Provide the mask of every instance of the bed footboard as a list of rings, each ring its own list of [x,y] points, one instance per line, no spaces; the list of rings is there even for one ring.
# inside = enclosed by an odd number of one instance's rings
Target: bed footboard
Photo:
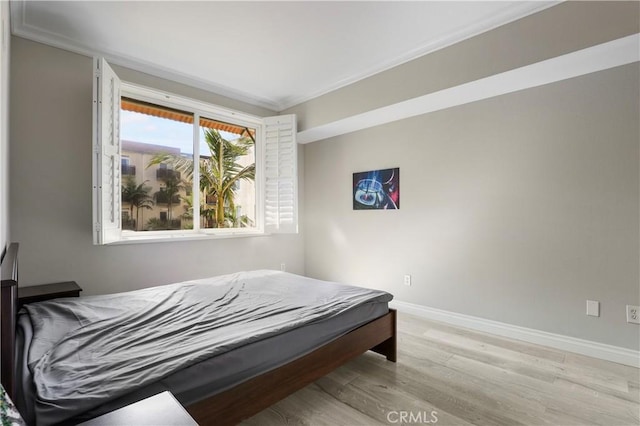
[[[201,425],[234,425],[248,418],[325,375],[368,350],[373,350],[386,356],[388,360],[395,362],[396,358],[396,310],[390,310],[387,314],[362,326],[300,358],[252,379],[221,393],[186,407],[191,416]]]
[[[391,337],[379,344],[370,349],[375,352],[385,356],[387,360],[393,362],[397,361],[397,335],[396,323],[397,311],[394,309],[390,309],[389,314],[392,317],[390,326],[392,327],[391,333]]]

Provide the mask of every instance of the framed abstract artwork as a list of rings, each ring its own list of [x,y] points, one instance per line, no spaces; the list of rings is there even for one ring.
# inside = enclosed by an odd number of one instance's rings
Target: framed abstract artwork
[[[399,173],[399,168],[393,168],[353,173],[353,210],[389,209],[396,210],[400,208],[400,193],[399,186],[400,182]]]

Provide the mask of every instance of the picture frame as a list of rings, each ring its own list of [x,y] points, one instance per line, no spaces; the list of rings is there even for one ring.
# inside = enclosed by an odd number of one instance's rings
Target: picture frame
[[[353,173],[353,193],[352,197],[353,205],[353,210],[398,210],[400,207],[400,175],[399,168],[390,168]]]

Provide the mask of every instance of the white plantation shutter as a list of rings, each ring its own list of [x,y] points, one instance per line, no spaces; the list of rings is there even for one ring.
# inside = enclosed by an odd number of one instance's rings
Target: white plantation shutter
[[[265,183],[264,206],[265,231],[272,233],[298,233],[297,190],[297,156],[296,133],[296,115],[283,115],[264,119],[265,142],[264,147],[264,159]]]
[[[94,58],[93,117],[93,127],[94,145],[93,160],[94,244],[106,244],[119,240],[121,233],[121,197],[120,193],[121,179],[120,118],[120,79],[103,58]]]

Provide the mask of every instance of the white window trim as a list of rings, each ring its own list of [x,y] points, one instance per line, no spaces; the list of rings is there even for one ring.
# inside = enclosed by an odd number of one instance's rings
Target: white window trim
[[[267,237],[273,235],[270,233],[257,231],[253,228],[249,229],[238,228],[230,229],[218,230],[223,232],[210,233],[210,230],[202,230],[198,232],[192,230],[160,231],[143,231],[139,232],[131,231],[122,231],[121,239],[108,245],[117,245],[138,244],[179,241],[187,241],[210,240],[239,238],[256,237]]]
[[[194,162],[200,156],[199,133],[199,120],[201,116],[215,120],[230,122],[233,124],[242,125],[256,130],[256,141],[262,141],[264,121],[261,117],[236,111],[185,97],[126,82],[121,82],[121,96],[127,97],[175,109],[183,110],[194,114],[193,149]],[[122,235],[123,239],[131,241],[149,239],[148,234],[162,233],[157,236],[182,237],[188,234],[190,238],[202,239],[201,233],[208,237],[236,235],[234,236],[248,236],[265,234],[264,223],[264,205],[263,198],[264,164],[263,143],[256,143],[255,147],[256,169],[256,177],[254,181],[256,197],[256,226],[245,230],[241,228],[209,229],[200,228],[199,210],[194,212],[193,224],[194,230],[155,231],[130,231]],[[200,199],[200,192],[196,186],[195,182],[199,181],[199,168],[194,167],[193,206],[199,205]]]
[[[193,151],[194,161],[199,158],[199,122],[200,116],[245,126],[256,130],[255,158],[256,170],[255,188],[256,202],[256,210],[255,227],[245,228],[204,229],[200,228],[199,212],[194,211],[194,230],[138,231],[120,230],[119,239],[104,241],[99,216],[103,206],[102,187],[95,184],[102,174],[101,167],[94,162],[94,233],[94,244],[123,244],[212,239],[246,237],[265,236],[276,233],[298,233],[297,200],[297,152],[295,140],[295,115],[263,118],[189,98],[127,82],[120,82],[120,97],[124,96],[176,109],[181,109],[194,114],[194,132]],[[294,213],[294,223],[283,224],[270,222],[268,226],[264,225],[268,222],[265,212],[265,186],[266,140],[266,132],[267,120],[275,121],[279,122],[290,122],[292,126],[294,162],[292,168],[294,174],[291,185],[294,189],[293,209]],[[194,166],[193,206],[199,205],[200,192],[196,184],[199,180],[199,168]],[[98,96],[98,89],[94,89],[94,124],[100,121],[99,115],[101,102]],[[102,144],[99,132],[94,131],[94,160],[98,158]],[[95,73],[94,86],[99,87],[100,81],[99,71]],[[117,166],[119,173],[120,163],[118,159]],[[96,62],[105,63],[98,58]],[[276,144],[277,151],[280,146]]]

